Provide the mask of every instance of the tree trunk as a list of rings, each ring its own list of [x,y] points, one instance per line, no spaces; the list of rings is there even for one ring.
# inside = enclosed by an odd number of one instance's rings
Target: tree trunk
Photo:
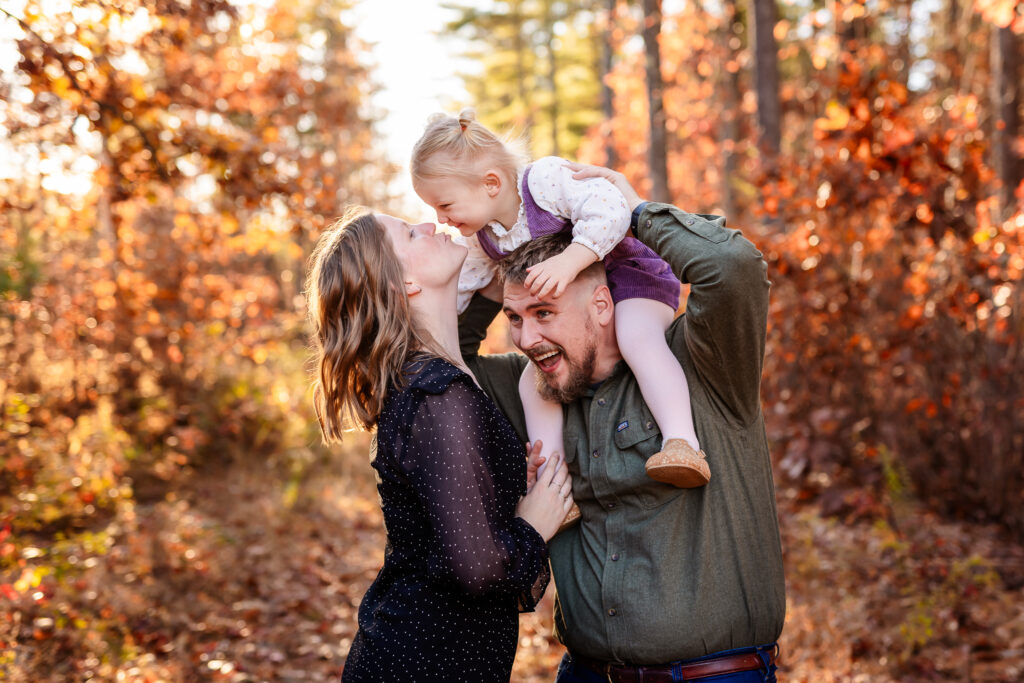
[[[557,66],[555,44],[556,39],[554,29],[557,20],[553,12],[552,2],[548,1],[544,3],[544,24],[547,46],[548,59],[547,63],[550,92],[549,114],[551,129],[551,146],[550,155],[559,156],[558,125],[559,121],[559,99],[557,83]]]
[[[760,143],[763,150],[773,155],[779,151],[781,139],[781,122],[779,98],[778,52],[774,32],[777,21],[777,8],[774,0],[752,0],[752,14],[754,29],[752,33],[758,117],[760,132]]]
[[[960,0],[948,0],[944,20],[943,32],[945,36],[940,63],[942,69],[939,74],[943,86],[950,90],[957,90],[962,70],[960,47],[962,28],[962,15],[960,5]]]
[[[512,17],[515,34],[514,42],[516,73],[516,84],[520,110],[522,113],[518,118],[517,124],[522,126],[524,130],[531,130],[533,125],[532,109],[527,92],[527,73],[525,62],[526,45],[524,41],[523,30],[524,19],[521,10],[522,2],[518,0],[512,3]]]
[[[897,57],[896,72],[900,83],[905,87],[909,85],[909,76],[913,60],[910,35],[910,27],[912,20],[912,14],[913,0],[900,0],[897,10],[901,28],[897,50]]]
[[[669,202],[667,159],[667,135],[663,100],[664,86],[661,74],[660,52],[658,39],[661,29],[661,0],[643,0],[644,25],[642,33],[645,47],[646,80],[649,109],[649,121],[650,135],[648,153],[649,172],[651,177],[652,185],[650,199],[661,202]]]
[[[599,76],[601,80],[602,111],[604,116],[602,127],[605,132],[605,165],[613,169],[618,163],[614,140],[613,122],[615,114],[614,105],[614,93],[607,83],[607,77],[613,68],[614,46],[612,42],[612,29],[615,21],[617,0],[606,0],[606,12],[604,30],[599,32],[600,48],[600,59]]]
[[[113,163],[107,147],[108,143],[105,139],[100,147],[99,158],[100,165],[104,170],[104,181],[98,194],[96,208],[96,229],[98,238],[105,241],[115,253],[119,253],[118,236],[115,231],[111,202],[111,193],[108,178],[112,177],[110,170]],[[111,277],[116,278],[117,273],[113,272]]]
[[[722,81],[719,87],[723,95],[722,124],[719,129],[722,152],[722,175],[721,198],[722,212],[731,221],[736,220],[736,204],[732,184],[737,165],[735,148],[739,141],[740,101],[742,97],[739,74],[739,51],[738,46],[739,36],[742,26],[735,0],[727,3],[724,8],[727,18],[722,36],[726,64],[722,65],[719,71]],[[727,65],[734,62],[737,67],[731,71]]]
[[[1005,219],[1014,207],[1014,193],[1021,180],[1021,159],[1012,146],[1020,131],[1018,108],[1020,102],[1019,53],[1018,39],[1010,27],[993,27],[992,42],[992,103],[995,116],[994,134],[992,139],[993,165],[1002,184],[1000,192],[1001,213]]]

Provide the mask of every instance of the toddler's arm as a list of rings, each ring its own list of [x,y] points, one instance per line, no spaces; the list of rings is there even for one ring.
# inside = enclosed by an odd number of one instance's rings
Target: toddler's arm
[[[595,261],[602,259],[618,244],[627,233],[630,220],[630,208],[622,192],[604,178],[575,179],[565,160],[555,157],[545,157],[534,162],[530,167],[529,188],[535,202],[543,209],[572,222],[573,244],[562,254],[531,268],[526,284],[534,295],[553,293],[556,297],[582,270]]]

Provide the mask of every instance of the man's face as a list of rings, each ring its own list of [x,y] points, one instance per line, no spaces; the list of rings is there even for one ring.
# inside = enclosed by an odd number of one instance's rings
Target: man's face
[[[510,323],[510,333],[514,345],[526,354],[537,370],[539,391],[544,398],[561,403],[569,403],[581,397],[593,380],[598,341],[591,311],[587,304],[589,289],[585,283],[573,282],[560,297],[538,298],[522,285],[506,283],[504,289],[504,311]]]

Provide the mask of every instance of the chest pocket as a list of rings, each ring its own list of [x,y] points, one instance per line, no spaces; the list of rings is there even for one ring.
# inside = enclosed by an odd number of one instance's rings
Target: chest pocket
[[[658,507],[678,497],[682,490],[673,486],[656,481],[648,477],[644,468],[648,459],[660,450],[662,438],[660,430],[646,406],[642,406],[640,410],[623,417],[617,422],[613,439],[616,447],[621,454],[621,471],[609,472],[610,476],[625,483],[628,491],[624,492],[624,496],[635,496],[641,506],[648,508]]]
[[[631,449],[636,447],[646,459],[655,453],[660,446],[660,430],[648,410],[644,409],[621,418],[615,428],[614,441],[617,448],[621,450]],[[644,441],[653,440],[653,449],[649,449]]]

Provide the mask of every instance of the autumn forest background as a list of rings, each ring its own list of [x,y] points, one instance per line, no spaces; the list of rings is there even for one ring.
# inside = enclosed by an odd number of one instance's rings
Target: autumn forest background
[[[383,558],[383,534],[367,457],[369,436],[354,432],[340,448],[323,447],[311,410],[303,285],[306,258],[319,233],[348,203],[401,211],[393,182],[402,166],[381,148],[372,49],[352,31],[349,0],[1,0],[0,24],[10,39],[0,67],[0,681],[308,681],[337,679],[354,632],[357,603]],[[485,124],[526,134],[534,156],[552,154],[614,166],[648,196],[700,213],[723,213],[762,249],[773,285],[763,397],[772,447],[787,569],[788,611],[780,676],[793,681],[1015,681],[1024,677],[1024,186],[1021,85],[1024,3],[1013,0],[501,0],[452,3],[452,22],[437,40],[457,38],[478,69],[463,77],[474,107]],[[537,614],[523,616],[514,680],[550,681],[562,650],[550,635],[550,594]],[[500,324],[489,338],[490,349],[507,348]]]

